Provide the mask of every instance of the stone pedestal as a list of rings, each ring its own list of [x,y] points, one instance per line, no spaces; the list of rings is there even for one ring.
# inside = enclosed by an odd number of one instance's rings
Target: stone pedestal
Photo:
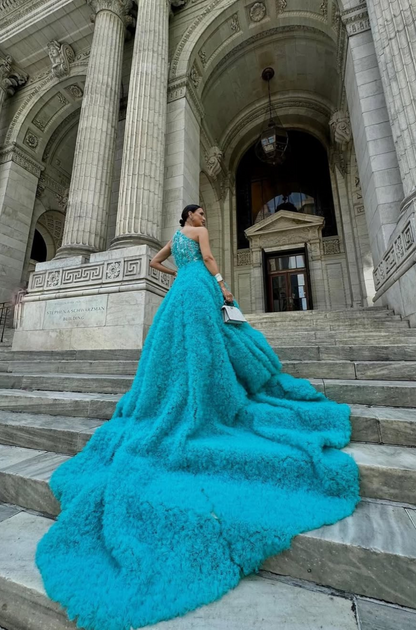
[[[20,319],[13,341],[13,350],[48,350],[55,351],[88,349],[137,349],[141,348],[159,305],[174,280],[172,275],[163,273],[150,267],[149,263],[156,251],[145,245],[93,254],[88,261],[80,256],[38,264],[30,279],[29,290],[22,303]]]

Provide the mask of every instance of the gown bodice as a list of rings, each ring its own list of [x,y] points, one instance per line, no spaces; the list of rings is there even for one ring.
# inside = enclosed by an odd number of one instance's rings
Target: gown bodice
[[[203,260],[199,244],[198,242],[189,237],[188,237],[179,230],[177,230],[172,239],[172,245],[171,250],[177,267],[180,268],[191,262],[199,260]]]

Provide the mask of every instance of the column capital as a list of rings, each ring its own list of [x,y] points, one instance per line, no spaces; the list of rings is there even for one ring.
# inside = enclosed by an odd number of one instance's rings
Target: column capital
[[[99,13],[99,12],[104,10],[112,12],[119,17],[122,21],[127,21],[129,17],[129,13],[133,5],[133,0],[86,0],[88,5],[93,9],[95,14]]]
[[[10,55],[6,55],[4,58],[0,58],[0,88],[5,92],[11,96],[13,95],[17,87],[21,86],[26,82],[28,77],[26,73],[20,71],[13,67],[13,60]]]

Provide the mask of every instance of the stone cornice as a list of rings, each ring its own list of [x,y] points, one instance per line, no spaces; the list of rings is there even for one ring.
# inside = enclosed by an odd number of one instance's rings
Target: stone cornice
[[[22,24],[24,29],[30,24],[32,15],[34,17],[40,14],[44,17],[49,13],[53,12],[66,2],[63,0],[3,0],[0,9],[0,35],[5,35],[8,30],[15,32],[16,23]]]
[[[197,119],[202,119],[204,116],[204,108],[197,94],[191,79],[187,75],[182,77],[179,77],[169,83],[168,90],[168,102],[172,102],[180,99],[186,97],[192,108]]]
[[[37,177],[40,177],[41,173],[44,169],[43,165],[37,161],[23,149],[15,144],[4,147],[0,152],[0,164],[12,161]]]
[[[349,37],[353,36],[359,33],[364,32],[371,29],[371,28],[366,2],[359,5],[342,13],[341,17],[342,21],[346,28]]]

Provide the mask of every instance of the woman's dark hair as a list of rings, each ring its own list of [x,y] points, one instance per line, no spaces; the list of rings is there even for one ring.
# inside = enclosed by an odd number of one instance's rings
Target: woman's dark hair
[[[202,206],[199,205],[191,204],[186,206],[182,212],[181,218],[179,222],[182,227],[184,226],[186,221],[188,218],[190,212],[194,213],[197,210]]]

